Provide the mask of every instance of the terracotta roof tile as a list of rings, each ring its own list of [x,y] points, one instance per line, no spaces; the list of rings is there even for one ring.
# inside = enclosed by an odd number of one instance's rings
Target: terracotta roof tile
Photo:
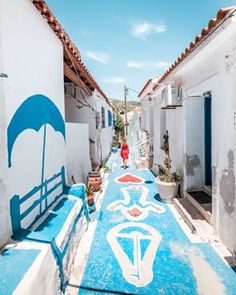
[[[185,48],[185,49],[177,59],[166,71],[158,81],[153,87],[153,91],[154,90],[158,87],[159,83],[163,81],[174,69],[177,65],[183,61],[197,46],[200,42],[202,42],[205,37],[218,25],[231,13],[233,13],[235,9],[236,11],[236,6],[232,6],[230,7],[222,8],[218,10],[216,18],[214,18],[210,20],[207,27],[203,28],[200,34],[196,36],[194,40],[189,44],[189,47]]]
[[[152,80],[153,79],[149,79],[145,84],[141,91],[139,92],[138,97],[142,96],[141,95],[145,90]]]
[[[81,68],[83,73],[85,73],[85,78],[92,82],[92,86],[94,90],[95,88],[102,94],[109,105],[112,106],[107,97],[95,80],[90,73],[82,61],[79,49],[77,48],[56,18],[44,0],[31,0],[34,5],[39,11],[43,17],[48,23],[58,37],[61,41],[64,47],[72,56],[77,62],[77,63]]]

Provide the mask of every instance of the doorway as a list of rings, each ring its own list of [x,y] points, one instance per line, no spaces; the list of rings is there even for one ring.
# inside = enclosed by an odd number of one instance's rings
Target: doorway
[[[212,96],[210,92],[205,94],[204,95],[204,150],[205,170],[205,185],[208,186],[212,186]]]

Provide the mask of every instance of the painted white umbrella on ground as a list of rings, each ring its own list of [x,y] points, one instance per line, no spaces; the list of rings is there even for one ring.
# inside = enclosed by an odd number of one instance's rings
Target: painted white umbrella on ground
[[[147,285],[152,282],[153,278],[153,265],[156,255],[161,239],[161,235],[152,227],[148,225],[143,223],[128,222],[126,223],[120,224],[109,231],[107,235],[107,239],[118,262],[122,270],[123,277],[131,284],[137,287],[142,287]],[[129,240],[131,243],[131,247],[125,247],[126,243],[123,246],[121,242],[122,239]]]

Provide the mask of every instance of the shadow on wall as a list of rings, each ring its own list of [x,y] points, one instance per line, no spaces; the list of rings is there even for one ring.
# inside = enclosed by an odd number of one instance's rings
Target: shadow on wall
[[[62,193],[65,182],[65,171],[64,167],[61,167],[60,171],[55,171],[50,179],[45,179],[45,159],[47,140],[47,125],[50,125],[57,133],[61,134],[65,142],[65,125],[64,120],[60,112],[53,102],[48,97],[39,94],[30,97],[22,103],[15,113],[8,127],[7,132],[8,154],[8,166],[10,170],[12,166],[12,154],[13,148],[19,136],[25,131],[29,129],[35,130],[37,133],[42,127],[43,129],[41,167],[37,167],[37,162],[35,165],[35,169],[40,169],[41,173],[41,182],[35,186],[33,183],[29,192],[23,196],[14,195],[10,201],[12,227],[13,233],[17,230],[21,228],[21,224],[22,220],[31,215],[31,219],[29,222],[28,227],[32,225],[48,208],[59,196]],[[37,147],[35,147],[35,152],[37,152]],[[30,198],[34,201],[29,202]],[[59,194],[58,192],[59,188],[61,188]],[[35,213],[31,214],[34,209]],[[39,210],[35,210],[36,206]],[[28,207],[24,205],[27,203]]]

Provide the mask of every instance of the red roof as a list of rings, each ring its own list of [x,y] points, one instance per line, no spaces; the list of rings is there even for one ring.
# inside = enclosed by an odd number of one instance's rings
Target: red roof
[[[52,12],[44,0],[31,0],[34,5],[39,11],[43,17],[61,41],[63,45],[67,52],[71,53],[70,54],[80,67],[81,71],[85,74],[85,78],[91,82],[93,88],[98,90],[106,100],[108,104],[112,107],[107,97],[95,80],[81,59],[80,51],[79,50],[71,40],[69,36],[65,31]]]
[[[189,44],[189,47],[185,48],[185,49],[175,62],[171,65],[167,71],[165,72],[154,86],[153,89],[154,90],[158,87],[159,83],[163,82],[163,81],[180,63],[195,50],[198,45],[221,23],[224,19],[230,15],[236,10],[236,6],[232,6],[232,7],[221,8],[218,12],[216,16],[216,18],[211,19],[209,22],[207,27],[203,28],[200,34],[196,36],[194,40]]]
[[[144,86],[138,95],[139,98],[141,95],[145,90],[152,80],[153,79],[149,79]]]

